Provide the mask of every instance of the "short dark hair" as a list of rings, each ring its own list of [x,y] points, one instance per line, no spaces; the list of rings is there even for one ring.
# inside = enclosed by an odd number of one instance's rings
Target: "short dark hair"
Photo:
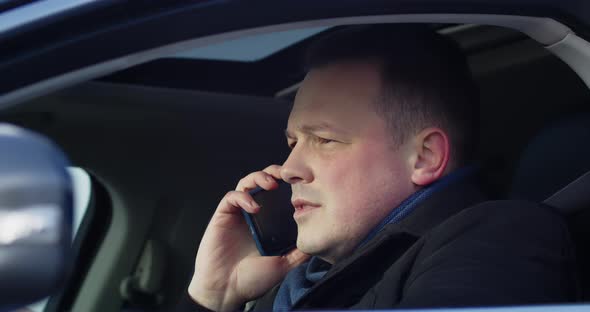
[[[377,62],[381,68],[382,86],[381,95],[375,102],[375,107],[378,112],[386,117],[386,121],[392,132],[395,144],[400,144],[427,127],[434,126],[442,128],[449,136],[451,147],[451,159],[457,166],[473,159],[477,146],[479,123],[479,93],[464,55],[457,43],[424,25],[416,24],[378,24],[346,27],[329,33],[312,44],[308,51],[306,59],[306,71],[341,62]]]

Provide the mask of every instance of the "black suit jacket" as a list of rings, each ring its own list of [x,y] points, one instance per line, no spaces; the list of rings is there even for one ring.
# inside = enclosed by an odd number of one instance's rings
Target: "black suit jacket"
[[[548,207],[539,204],[523,201],[494,201],[484,202],[485,198],[478,189],[467,183],[460,183],[441,190],[423,202],[407,217],[400,222],[386,226],[377,236],[348,258],[332,266],[329,272],[303,297],[295,304],[294,309],[384,309],[401,308],[509,305],[574,301],[578,295],[573,249],[565,223],[561,216]],[[257,301],[253,311],[271,311],[278,286]]]

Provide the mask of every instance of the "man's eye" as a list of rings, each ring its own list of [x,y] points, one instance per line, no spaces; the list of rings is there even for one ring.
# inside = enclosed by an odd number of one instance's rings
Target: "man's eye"
[[[293,149],[295,146],[297,142],[295,141],[291,141],[293,142],[288,142],[288,147],[291,149]]]
[[[316,137],[316,141],[320,144],[327,144],[337,142],[334,140],[320,137]]]

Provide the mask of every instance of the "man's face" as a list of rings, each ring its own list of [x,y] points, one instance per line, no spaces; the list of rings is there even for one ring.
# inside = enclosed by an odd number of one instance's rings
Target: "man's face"
[[[287,140],[293,150],[281,169],[281,177],[291,184],[295,209],[294,218],[298,225],[297,247],[303,252],[319,256],[325,260],[333,263],[347,256],[384,217],[404,199],[416,190],[411,180],[411,142],[400,146],[394,146],[392,136],[383,118],[376,113],[372,106],[379,93],[380,81],[377,64],[342,63],[311,70],[299,89],[287,126]]]

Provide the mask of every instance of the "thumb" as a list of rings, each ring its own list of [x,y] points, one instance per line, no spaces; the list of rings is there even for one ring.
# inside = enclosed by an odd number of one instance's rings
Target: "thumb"
[[[297,249],[295,249],[282,256],[262,257],[252,257],[243,260],[238,267],[236,277],[236,287],[242,298],[249,300],[259,297],[281,281],[290,270],[308,260],[311,257]]]

